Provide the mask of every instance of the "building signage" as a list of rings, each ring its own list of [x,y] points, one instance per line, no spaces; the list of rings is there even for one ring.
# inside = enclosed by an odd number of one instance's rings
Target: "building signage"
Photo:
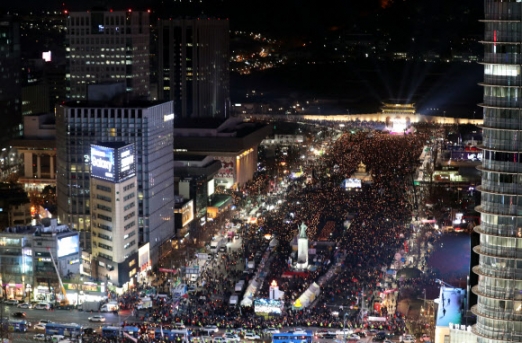
[[[135,159],[135,153],[134,144],[131,144],[118,147],[114,147],[101,145],[96,145],[92,144],[90,161],[91,165],[91,176],[113,182],[119,182],[135,175],[136,168]]]
[[[92,176],[112,181],[114,180],[114,149],[107,147],[100,146],[96,145],[91,145],[91,174]]]
[[[160,272],[171,273],[176,273],[176,270],[172,269],[160,268],[159,269]]]
[[[101,292],[101,287],[99,284],[93,283],[63,283],[65,289],[68,290],[77,290],[79,289],[83,291],[92,292]]]

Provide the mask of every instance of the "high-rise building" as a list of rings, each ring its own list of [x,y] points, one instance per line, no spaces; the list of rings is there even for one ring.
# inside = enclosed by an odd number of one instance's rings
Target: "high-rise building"
[[[228,20],[205,18],[196,18],[192,19],[184,19],[162,20],[158,21],[157,35],[158,35],[157,60],[158,100],[174,100],[174,113],[180,117],[216,117],[223,118],[227,116],[229,101],[229,24]]]
[[[22,132],[21,117],[21,92],[20,41],[19,24],[12,16],[0,17],[0,117],[2,121],[2,125],[0,131],[0,144],[6,144],[9,139],[15,138],[21,136]]]
[[[108,143],[91,144],[91,181],[90,188],[92,213],[92,256],[97,259],[97,275],[105,276],[105,279],[122,286],[129,281],[137,271],[138,233],[138,204],[135,152],[134,145],[121,142],[112,142]]]
[[[473,267],[473,272],[478,275],[478,284],[471,289],[477,296],[477,303],[471,310],[477,317],[477,324],[472,327],[479,343],[508,342],[522,342],[522,146],[522,116],[520,96],[522,83],[520,46],[522,42],[520,31],[522,27],[522,4],[518,1],[507,1],[485,0],[485,36],[482,42],[484,46],[484,80],[482,84],[484,90],[483,103],[479,105],[483,108],[483,159],[480,168],[482,173],[481,204],[476,208],[481,214],[481,224],[474,229],[480,236],[480,243],[473,249],[478,255],[479,264]]]
[[[68,82],[67,89],[67,98],[73,100],[86,100],[88,85],[109,82],[125,82],[127,92],[134,98],[139,97],[148,98],[149,94],[150,74],[149,59],[149,38],[150,30],[148,13],[139,11],[93,11],[70,13],[67,19],[66,48],[68,63],[68,70],[66,76]]]
[[[137,101],[117,102],[70,102],[57,107],[56,125],[57,147],[57,197],[58,217],[65,223],[81,231],[82,247],[90,250],[91,242],[88,234],[93,226],[91,221],[95,211],[91,203],[90,181],[91,171],[91,156],[90,145],[99,142],[126,142],[135,144],[137,186],[136,193],[138,197],[137,210],[140,244],[150,242],[151,259],[157,262],[157,256],[160,252],[160,245],[174,234],[174,223],[173,219],[174,197],[173,152],[173,128],[172,121],[174,117],[171,101],[159,103]],[[113,93],[107,86],[94,86],[102,96]]]

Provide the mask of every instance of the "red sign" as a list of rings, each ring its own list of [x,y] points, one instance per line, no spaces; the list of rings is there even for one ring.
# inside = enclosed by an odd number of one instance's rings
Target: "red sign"
[[[159,268],[159,271],[161,272],[170,273],[174,273],[174,275],[177,271],[173,269]]]

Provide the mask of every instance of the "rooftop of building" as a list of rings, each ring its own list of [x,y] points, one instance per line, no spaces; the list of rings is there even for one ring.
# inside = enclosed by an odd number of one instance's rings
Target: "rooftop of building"
[[[205,155],[192,155],[188,154],[186,155],[184,154],[174,153],[174,160],[176,161],[183,162],[181,161],[194,162],[202,162],[208,157]]]
[[[130,145],[130,143],[122,142],[123,141],[114,142],[110,142],[105,141],[101,142],[95,142],[97,143],[95,145],[99,146],[106,147],[114,149],[118,149],[124,147],[128,145]]]
[[[10,234],[33,235],[49,234],[51,235],[67,233],[76,232],[75,230],[70,229],[68,225],[62,224],[57,224],[56,219],[50,220],[45,220],[41,223],[34,225],[22,225],[7,227],[3,230],[2,235]]]
[[[147,108],[155,106],[170,101],[154,101],[142,99],[128,99],[130,100],[115,101],[101,102],[103,101],[73,100],[62,103],[65,107],[76,108]]]
[[[246,122],[239,118],[175,118],[174,126],[175,136],[177,131],[183,136],[191,136],[187,130],[196,130],[198,134],[202,130],[210,130],[214,131],[218,134],[224,134],[230,136],[232,133],[234,137],[241,138],[247,136],[265,126],[267,124],[256,122]]]

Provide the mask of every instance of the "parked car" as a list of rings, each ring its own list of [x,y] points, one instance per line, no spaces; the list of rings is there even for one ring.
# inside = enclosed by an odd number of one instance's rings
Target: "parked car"
[[[91,322],[105,322],[106,318],[103,316],[99,315],[95,315],[95,316],[90,317],[87,319]]]
[[[246,332],[244,336],[245,339],[249,340],[253,340],[260,339],[260,336],[256,334],[253,332]]]
[[[18,305],[19,303],[19,301],[14,299],[11,299],[7,300],[4,302],[5,304],[10,306],[13,305]]]
[[[50,309],[50,305],[45,303],[41,303],[37,304],[34,308],[34,309],[41,310],[48,310]]]
[[[217,326],[215,325],[206,325],[203,329],[208,332],[212,332],[217,333],[219,330]]]
[[[45,331],[46,324],[42,324],[41,323],[34,325],[33,329],[34,328],[36,330],[41,331]]]
[[[19,308],[25,309],[29,309],[33,308],[33,305],[28,303],[20,303],[16,306]]]
[[[231,333],[226,333],[225,332],[224,337],[227,342],[240,342],[240,338],[237,334]]]
[[[406,334],[401,337],[400,342],[407,343],[415,343],[416,340],[414,336],[409,334]]]
[[[336,335],[345,335],[347,336],[353,333],[353,330],[348,328],[344,328],[340,329],[336,331],[335,330]]]

